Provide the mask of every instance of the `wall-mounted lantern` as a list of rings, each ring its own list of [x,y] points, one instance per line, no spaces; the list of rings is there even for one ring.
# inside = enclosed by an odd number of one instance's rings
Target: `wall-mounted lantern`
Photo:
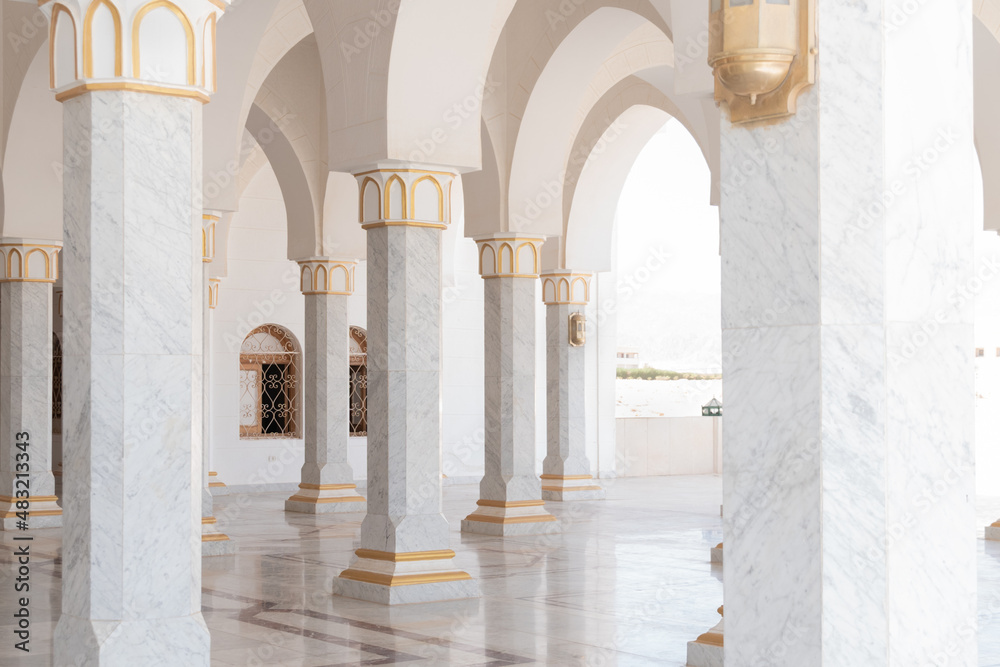
[[[702,407],[702,415],[710,417],[722,416],[722,405],[715,397],[707,404]]]
[[[576,311],[569,316],[569,345],[573,347],[580,347],[584,345],[586,341],[586,322],[584,314]]]
[[[728,104],[731,123],[741,123],[787,116],[795,113],[797,96],[801,90],[815,81],[815,0],[710,0],[710,28],[709,65],[713,68],[715,79],[715,100]]]

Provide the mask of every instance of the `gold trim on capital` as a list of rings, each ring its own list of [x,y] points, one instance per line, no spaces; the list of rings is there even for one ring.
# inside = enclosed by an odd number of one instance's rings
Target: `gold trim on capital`
[[[540,248],[546,239],[539,237],[506,236],[499,235],[495,237],[475,239],[479,247],[479,271],[483,278],[523,278],[538,279],[540,272]],[[530,255],[524,255],[526,249],[530,251]],[[522,257],[525,261],[523,267]]]
[[[0,282],[33,282],[54,283],[59,277],[59,266],[58,257],[62,246],[54,244],[35,243],[20,241],[0,242],[0,257],[3,261],[2,267],[3,273],[0,277]],[[40,266],[32,260],[37,256],[41,256],[44,263]]]
[[[375,222],[363,224],[362,229],[367,230],[388,227],[411,227],[420,228],[447,229],[449,225],[442,223],[430,223],[405,220],[387,220],[385,221]]]
[[[447,227],[450,216],[450,193],[455,174],[447,172],[417,169],[401,169],[385,168],[356,173],[355,176],[359,183],[359,220],[362,225],[374,225],[386,222],[412,222],[416,226],[434,226]],[[447,193],[444,187],[447,181]]]
[[[219,298],[219,290],[221,279],[217,278],[210,278],[208,286],[209,308],[212,309],[217,309]],[[226,486],[220,482],[219,485]],[[210,473],[210,475],[216,474],[218,473]]]
[[[541,275],[543,303],[547,305],[573,305],[586,306],[591,300],[591,284],[593,273],[568,272],[546,272]]]
[[[304,295],[331,295],[350,296],[354,293],[355,285],[355,274],[357,262],[352,260],[341,260],[321,257],[298,260],[300,268],[300,289]]]
[[[53,7],[50,23],[49,42],[50,82],[50,88],[56,88],[56,31],[58,26],[59,14],[64,13],[70,18],[73,28],[74,72],[74,80],[79,78],[78,46],[77,41],[77,30],[74,16],[68,7],[57,2]]]
[[[410,191],[410,211],[415,213],[416,209],[416,196],[417,186],[424,181],[430,181],[436,188],[438,195],[438,221],[443,223],[445,220],[445,198],[442,186],[432,175],[426,175],[416,180],[411,186]]]
[[[115,38],[115,77],[123,77],[123,37],[121,16],[116,7],[108,0],[95,0],[88,9],[85,16],[83,32],[83,58],[84,62],[83,71],[84,78],[90,78],[94,77],[93,66],[93,21],[98,8],[105,6],[110,10],[114,24]]]
[[[210,101],[209,95],[197,90],[183,89],[153,84],[148,84],[131,81],[114,81],[116,82],[83,83],[56,94],[56,101],[63,102],[90,92],[101,91],[119,91],[136,92],[178,97],[193,99],[206,104]]]
[[[413,562],[443,560],[449,560],[455,557],[456,553],[452,550],[443,550],[412,552],[389,552],[367,549],[359,549],[354,552],[358,558],[398,563],[403,562]]]
[[[196,74],[196,45],[194,31],[189,19],[179,7],[168,0],[157,0],[142,7],[137,13],[133,21],[132,34],[133,77],[137,79],[141,79],[140,44],[140,30],[142,21],[151,12],[160,8],[166,8],[177,16],[180,20],[185,32],[187,45],[187,84],[191,86],[197,85]]]
[[[214,260],[216,252],[216,226],[221,217],[211,214],[203,214],[202,239],[203,262],[210,263]]]
[[[394,575],[370,572],[361,570],[348,569],[343,571],[339,576],[344,579],[390,587],[425,584],[440,583],[467,580],[472,578],[467,572],[456,571],[421,574],[398,574]]]
[[[584,480],[593,479],[592,475],[575,475],[567,476],[563,475],[545,474],[540,475],[540,479],[547,480]]]

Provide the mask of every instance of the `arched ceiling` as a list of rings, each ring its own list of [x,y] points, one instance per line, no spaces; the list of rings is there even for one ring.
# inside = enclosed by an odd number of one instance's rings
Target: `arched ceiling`
[[[386,0],[304,0],[318,39],[328,100],[328,118],[332,169],[347,171],[386,161],[449,166],[464,172],[480,168],[479,124],[475,122],[454,122],[448,111],[456,105],[463,105],[481,87],[493,45],[514,0],[397,0],[398,12]]]
[[[546,268],[567,268],[577,271],[607,271],[611,269],[614,225],[619,200],[626,181],[639,154],[652,138],[671,117],[663,108],[641,104],[633,104],[611,119],[608,128],[601,137],[604,149],[600,159],[589,160],[581,172],[567,223],[562,264],[556,264],[550,255]]]
[[[241,160],[243,129],[260,87],[275,66],[293,46],[312,32],[300,0],[253,0],[231,8],[223,16],[218,26],[218,56],[219,88],[205,109],[204,192],[207,209],[235,211],[239,200],[237,166]]]
[[[265,113],[291,147],[297,161],[296,170],[305,178],[308,189],[308,201],[296,202],[297,207],[310,209],[312,225],[308,227],[291,224],[301,222],[303,218],[289,216],[289,258],[300,258],[318,255],[323,223],[323,213],[329,169],[327,162],[325,98],[320,70],[315,36],[310,34],[287,52],[260,87],[255,102],[255,107]],[[256,138],[259,145],[267,152],[266,133],[263,138],[259,133]],[[280,166],[271,163],[281,182]]]
[[[622,186],[638,154],[634,149],[637,142],[642,146],[673,116],[691,131],[682,112],[662,91],[640,78],[632,76],[619,82],[594,105],[576,137],[572,155],[577,157],[568,166],[563,197],[563,227],[559,241],[558,258],[547,255],[546,268],[570,268],[574,270],[606,270],[610,269],[609,242],[601,245],[600,261],[581,255],[579,245],[592,231],[595,238],[604,238],[603,230],[612,228],[619,195],[613,190]],[[574,251],[569,253],[570,237],[568,232],[571,222],[576,236]],[[626,113],[633,107],[660,111],[663,113]],[[588,183],[582,183],[584,170],[588,170]],[[593,162],[605,163],[598,169],[591,166]],[[581,198],[577,206],[578,191]],[[567,254],[575,255],[571,260]]]

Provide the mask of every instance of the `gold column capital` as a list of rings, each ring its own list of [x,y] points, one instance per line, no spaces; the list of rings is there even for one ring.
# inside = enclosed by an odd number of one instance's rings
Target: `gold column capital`
[[[208,288],[209,304],[209,308],[214,310],[218,307],[219,291],[221,280],[220,278],[209,278],[207,288]]]
[[[445,167],[435,168],[393,164],[389,166],[382,165],[355,173],[359,186],[359,220],[365,230],[391,226],[403,226],[445,229],[450,224],[452,212],[452,189],[457,173]]]
[[[202,240],[202,258],[204,263],[210,263],[214,260],[216,252],[216,227],[221,218],[218,214],[210,212],[203,213]]]
[[[19,239],[0,239],[0,260],[3,264],[3,270],[0,276],[0,282],[38,282],[55,283],[59,276],[58,255],[62,248],[61,242],[55,241]]]
[[[217,88],[216,32],[219,19],[231,0],[38,0],[39,7],[49,20],[50,87],[56,92],[56,100],[62,102],[91,91],[110,90],[127,91],[183,97],[205,102]]]
[[[545,241],[543,236],[515,233],[498,233],[473,238],[478,247],[480,275],[485,279],[508,277],[538,279],[541,262],[541,247]]]
[[[347,259],[338,259],[326,257],[313,257],[297,260],[300,267],[300,289],[304,295],[317,295],[322,294],[351,296],[355,288],[355,271],[358,261]]]
[[[547,305],[587,305],[590,300],[590,290],[593,274],[589,272],[584,272],[561,269],[545,271],[541,274],[543,302]]]

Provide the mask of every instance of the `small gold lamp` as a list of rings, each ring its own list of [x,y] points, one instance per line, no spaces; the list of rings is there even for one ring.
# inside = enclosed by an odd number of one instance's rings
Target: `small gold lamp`
[[[742,123],[794,114],[797,95],[802,89],[815,82],[815,0],[711,0],[709,62],[715,74],[715,100],[728,104],[731,123]]]
[[[573,347],[580,347],[584,345],[586,341],[586,320],[584,314],[579,312],[574,312],[569,317],[569,345]]]

